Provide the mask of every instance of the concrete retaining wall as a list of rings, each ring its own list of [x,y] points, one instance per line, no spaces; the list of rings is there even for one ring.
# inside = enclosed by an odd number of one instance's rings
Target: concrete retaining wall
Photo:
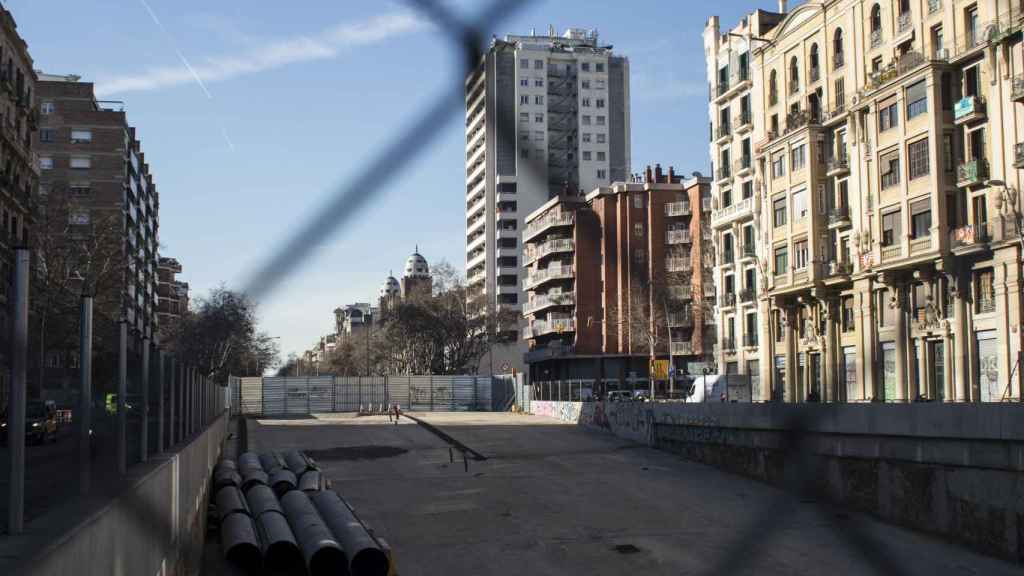
[[[680,455],[685,458],[776,484],[798,485],[891,522],[944,536],[984,553],[1024,562],[1024,406],[1013,404],[831,404],[815,405],[747,404],[572,403],[532,401],[532,412],[610,433]],[[810,459],[796,457],[797,453],[814,455]],[[790,434],[793,429],[805,430],[801,435]]]
[[[57,576],[71,574],[78,576],[144,575],[190,575],[198,573],[201,563],[206,524],[206,505],[210,473],[221,453],[228,429],[228,416],[222,415],[205,431],[178,452],[161,459],[127,491],[45,548],[13,573],[35,576]]]

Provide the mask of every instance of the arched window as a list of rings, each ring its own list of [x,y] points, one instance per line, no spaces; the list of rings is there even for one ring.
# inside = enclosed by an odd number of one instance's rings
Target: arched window
[[[872,8],[870,14],[870,28],[872,33],[880,32],[882,23],[881,18],[880,8],[879,4],[875,4]]]
[[[797,57],[793,56],[790,61],[789,80],[789,94],[795,93],[798,91],[799,83],[799,69]]]
[[[777,74],[775,70],[770,71],[769,86],[769,105],[773,105],[777,103],[778,99]]]
[[[843,32],[841,28],[835,30],[833,41],[833,59],[834,69],[841,68],[844,64],[844,51]]]
[[[817,44],[813,43],[810,49],[809,61],[810,75],[810,81],[815,82],[819,77],[819,53]]]

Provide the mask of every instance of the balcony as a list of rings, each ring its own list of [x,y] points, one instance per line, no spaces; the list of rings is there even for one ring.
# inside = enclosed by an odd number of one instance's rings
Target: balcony
[[[826,160],[826,175],[830,177],[835,176],[839,176],[849,172],[848,156],[844,154],[838,157],[831,157]]]
[[[525,260],[527,263],[532,262],[551,254],[558,253],[573,252],[575,248],[574,240],[570,239],[560,238],[546,241],[539,244],[531,244],[526,246],[525,253]]]
[[[993,313],[996,309],[996,303],[995,298],[991,295],[977,297],[975,304],[975,314]]]
[[[941,0],[927,0],[927,4],[929,15],[939,11],[941,8]]]
[[[574,346],[562,344],[563,345],[554,345],[555,341],[545,346],[536,348],[527,352],[524,356],[524,360],[528,364],[550,359],[573,355],[575,350]]]
[[[534,296],[524,305],[522,311],[525,316],[547,308],[559,306],[571,306],[575,304],[575,296],[574,292],[563,292]]]
[[[980,185],[988,178],[989,172],[988,161],[983,158],[979,158],[959,165],[957,169],[957,187],[966,187]]]
[[[753,242],[742,244],[741,253],[741,259],[756,258],[756,246]]]
[[[1013,167],[1017,169],[1024,169],[1024,143],[1018,143],[1014,145],[1014,156]]]
[[[669,286],[669,295],[676,300],[687,300],[692,299],[692,287],[686,283],[682,285]]]
[[[690,203],[687,201],[677,201],[679,202],[665,203],[665,216],[670,217],[689,216],[691,213]]]
[[[716,169],[716,181],[722,182],[728,180],[731,176],[731,171],[729,165],[724,165],[726,166],[721,166]]]
[[[692,312],[688,310],[675,312],[669,312],[667,319],[669,327],[692,327],[694,323]]]
[[[727,122],[721,123],[716,127],[716,142],[721,141],[731,136],[731,125]]]
[[[798,79],[796,80],[792,80],[788,82],[788,95],[794,95],[800,92],[800,84]]]
[[[798,110],[787,114],[786,118],[785,133],[789,133],[804,127],[810,123],[811,119],[809,112],[802,110]]]
[[[910,30],[912,27],[912,13],[908,11],[901,14],[899,14],[897,23],[898,33],[902,34],[903,33]]]
[[[722,266],[732,266],[735,261],[735,252],[730,248],[722,252],[721,260],[719,264]]]
[[[900,259],[903,255],[902,244],[893,244],[886,246],[882,246],[881,251],[881,261],[883,262]]]
[[[692,271],[692,262],[687,258],[666,258],[666,270],[669,272],[688,272]]]
[[[711,212],[712,208],[712,203],[710,197],[701,198],[701,212]]]
[[[722,339],[722,349],[727,352],[736,350],[735,339],[726,337]]]
[[[754,198],[746,198],[736,203],[718,210],[715,210],[712,214],[711,223],[712,227],[718,228],[734,221],[751,215],[753,210]]]
[[[548,334],[561,334],[575,331],[576,327],[575,319],[571,318],[556,318],[548,320],[536,320],[524,329],[523,337],[527,339],[534,338]]]
[[[735,122],[737,131],[740,132],[750,129],[752,126],[752,118],[749,110],[742,110],[739,114],[735,116],[734,121]]]
[[[734,170],[737,176],[741,176],[746,174],[751,169],[752,161],[751,156],[741,156],[741,158],[734,163]]]
[[[985,119],[986,115],[986,109],[984,99],[978,96],[966,96],[954,104],[954,124],[962,124]]]
[[[730,88],[730,84],[726,81],[720,81],[716,86],[716,97],[722,97],[728,92]]]
[[[735,306],[736,302],[736,293],[724,293],[719,297],[718,302],[718,306],[721,308],[727,308]]]
[[[848,261],[833,261],[835,260],[829,262],[828,270],[828,274],[830,277],[843,276],[848,276],[852,274],[853,270],[852,262]]]
[[[716,290],[715,285],[711,283],[707,283],[702,286],[703,297],[707,299],[710,298],[714,298]]]
[[[756,290],[752,288],[747,288],[740,291],[739,295],[739,299],[741,303],[753,303],[756,299]]]
[[[572,226],[574,223],[574,218],[575,214],[571,212],[566,213],[558,212],[552,212],[527,224],[523,232],[523,241],[524,243],[548,229],[561,226]]]
[[[666,234],[666,244],[670,245],[687,244],[692,242],[690,230],[686,229],[680,230],[669,230]]]
[[[672,342],[671,347],[671,353],[674,355],[693,355],[694,351],[693,346],[691,342]]]
[[[843,228],[851,225],[851,220],[848,206],[839,206],[837,207],[832,207],[828,213],[828,222],[829,228]]]
[[[882,41],[882,33],[881,29],[871,30],[870,37],[870,47],[875,48],[881,45]]]
[[[1012,102],[1024,103],[1024,76],[1017,76],[1012,79],[1011,98]]]
[[[990,236],[988,223],[981,223],[977,225],[968,225],[957,228],[950,232],[950,249],[957,255],[966,255],[984,251],[988,249],[988,244],[990,240]]]
[[[530,272],[527,276],[525,289],[532,289],[549,281],[564,279],[574,279],[574,268],[571,266],[550,266],[547,268]]]
[[[752,333],[745,333],[743,337],[743,346],[749,348],[758,346],[758,336],[756,332]]]

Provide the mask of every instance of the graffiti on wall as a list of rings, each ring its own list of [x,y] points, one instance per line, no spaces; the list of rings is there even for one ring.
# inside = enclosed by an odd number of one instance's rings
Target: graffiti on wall
[[[566,422],[610,432],[614,435],[647,444],[654,444],[654,425],[666,425],[702,428],[719,426],[718,419],[712,415],[703,414],[693,406],[634,402],[582,402],[532,401],[531,412],[536,415],[551,417]],[[699,430],[693,433],[699,437],[703,433]]]

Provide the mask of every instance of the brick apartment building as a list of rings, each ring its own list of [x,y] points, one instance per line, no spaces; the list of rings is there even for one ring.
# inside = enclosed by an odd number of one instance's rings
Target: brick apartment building
[[[159,327],[167,327],[188,310],[190,293],[188,283],[177,279],[177,275],[182,272],[182,267],[178,259],[167,257],[160,257],[158,261],[157,276],[157,286]]]
[[[42,74],[37,85],[40,119],[36,142],[39,155],[40,177],[40,194],[44,204],[53,207],[59,203],[67,207],[70,227],[95,228],[114,222],[121,227],[122,237],[119,242],[123,257],[123,281],[115,289],[121,292],[120,309],[109,312],[126,320],[135,335],[151,338],[158,326],[158,223],[159,197],[139,142],[120,103],[97,101],[92,83],[79,81],[77,76],[58,76]]]
[[[711,358],[715,341],[713,315],[706,311],[705,301],[715,297],[710,278],[714,263],[707,221],[711,211],[710,179],[697,174],[686,180],[659,166],[640,177],[597,188],[585,196],[556,196],[527,217],[523,235],[527,298],[523,311],[527,325],[523,333],[531,348],[526,355],[532,381],[592,379],[610,383],[648,376],[651,341],[658,359],[670,358],[679,371],[699,372]]]
[[[0,406],[5,405],[9,381],[9,326],[7,304],[10,292],[13,269],[13,247],[28,244],[32,218],[32,206],[35,201],[39,175],[31,136],[38,122],[38,109],[33,106],[36,77],[26,43],[18,34],[15,20],[8,10],[0,6],[0,99],[0,149],[3,158],[0,170],[0,264],[0,355]]]

